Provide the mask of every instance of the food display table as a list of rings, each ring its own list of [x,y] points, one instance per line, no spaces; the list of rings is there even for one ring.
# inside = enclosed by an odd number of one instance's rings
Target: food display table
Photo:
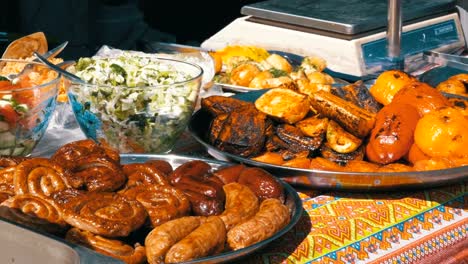
[[[315,190],[296,187],[303,202],[303,216],[297,225],[284,235],[259,251],[240,260],[236,263],[398,263],[465,263],[468,259],[468,182],[461,182],[455,185],[426,189],[418,189],[413,191],[371,192],[356,192]],[[172,153],[187,155],[209,157],[205,150],[186,132],[179,140]],[[64,143],[53,138],[58,132],[57,128],[51,127],[36,151],[49,151]],[[77,126],[69,125],[69,129],[59,132],[67,135],[64,140],[69,141],[85,138]]]

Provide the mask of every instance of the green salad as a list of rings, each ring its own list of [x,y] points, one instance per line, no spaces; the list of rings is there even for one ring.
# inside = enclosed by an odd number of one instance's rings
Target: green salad
[[[177,139],[186,127],[193,111],[198,95],[201,79],[201,71],[195,66],[181,62],[149,57],[138,57],[127,54],[114,58],[81,58],[75,66],[74,73],[91,85],[79,84],[73,84],[69,90],[72,106],[81,127],[88,137],[97,139],[104,137],[109,143],[123,152],[145,152],[160,153],[169,151]]]

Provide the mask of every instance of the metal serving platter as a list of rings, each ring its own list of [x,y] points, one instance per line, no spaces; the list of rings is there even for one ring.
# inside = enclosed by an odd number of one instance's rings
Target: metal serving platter
[[[210,130],[210,126],[213,116],[204,109],[199,109],[192,117],[189,124],[189,131],[194,138],[207,149],[208,153],[214,157],[221,160],[233,161],[263,168],[280,177],[287,182],[296,185],[324,189],[351,190],[396,190],[428,187],[444,185],[465,180],[468,180],[468,166],[440,170],[409,172],[345,172],[327,171],[307,169],[301,169],[260,162],[222,151],[211,145],[207,139],[207,135]],[[266,90],[260,90],[247,93],[240,93],[233,97],[246,101],[253,102]]]
[[[440,83],[446,80],[450,77],[459,74],[464,73],[468,73],[468,71],[460,69],[447,66],[442,66],[444,67],[436,67],[430,70],[425,72],[419,76],[419,80],[427,83],[433,87],[435,87]],[[468,63],[467,66],[468,68]]]
[[[123,263],[122,261],[100,254],[94,251],[78,245],[72,244],[60,238],[22,226],[7,220],[0,221],[0,242],[2,246],[0,248],[0,263],[22,264],[39,263],[54,263],[69,264],[92,263],[112,264]]]
[[[111,264],[124,262],[117,259],[106,256],[81,246],[69,242],[59,237],[44,233],[39,232],[12,222],[7,220],[0,221],[0,243],[3,245],[0,248],[0,263],[13,263],[17,264],[42,263],[65,263],[63,264],[96,263]],[[190,261],[185,263],[189,264],[202,263],[222,263],[240,259],[262,248],[283,235],[296,225],[303,213],[302,202],[298,194],[291,186],[280,179],[277,180],[283,185],[285,193],[285,205],[289,208],[291,219],[288,225],[280,230],[271,237],[248,247],[234,251],[230,251],[219,254]],[[140,163],[149,160],[163,160],[168,162],[175,168],[186,162],[194,160],[201,160],[207,162],[214,169],[225,167],[234,164],[228,162],[210,159],[200,158],[178,155],[134,154],[121,154],[121,164],[134,163]],[[144,238],[141,238],[142,242],[144,242]]]
[[[228,92],[243,93],[261,90],[263,90],[266,88],[253,88],[242,86],[224,83],[219,82],[215,82],[214,84],[221,87],[224,91]],[[289,63],[294,67],[298,67],[301,63],[304,58],[305,57],[303,57],[299,55],[281,51],[273,50],[272,50],[267,51],[271,54],[277,54],[283,57],[288,60]],[[344,80],[337,78],[333,77],[335,81],[336,84],[344,84],[342,85],[349,84],[349,83]],[[328,69],[325,69],[325,72],[328,73]]]

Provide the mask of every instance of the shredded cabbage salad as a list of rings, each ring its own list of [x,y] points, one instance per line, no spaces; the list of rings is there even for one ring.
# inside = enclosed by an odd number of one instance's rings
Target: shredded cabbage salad
[[[169,151],[177,139],[184,130],[193,112],[200,86],[201,78],[194,78],[193,74],[181,70],[176,66],[177,62],[148,57],[137,57],[130,54],[124,54],[115,58],[81,58],[75,66],[74,73],[91,85],[79,84],[73,84],[69,91],[73,110],[76,115],[81,127],[87,136],[96,139],[103,137],[111,144],[122,152],[147,152],[160,153]]]

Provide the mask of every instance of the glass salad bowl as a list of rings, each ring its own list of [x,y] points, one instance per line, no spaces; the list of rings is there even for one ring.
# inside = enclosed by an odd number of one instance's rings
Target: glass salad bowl
[[[46,131],[51,117],[56,107],[56,100],[61,76],[56,72],[41,64],[23,60],[0,59],[0,155],[23,156],[29,156]]]
[[[84,82],[68,80],[68,96],[73,112],[80,127],[87,137],[99,141],[103,140],[122,153],[166,153],[170,151],[178,138],[186,128],[195,107],[201,85],[203,70],[197,65],[177,60],[149,57],[138,57],[134,55],[125,53],[117,57],[107,58],[98,57],[82,58],[72,67],[67,69],[81,78]]]

